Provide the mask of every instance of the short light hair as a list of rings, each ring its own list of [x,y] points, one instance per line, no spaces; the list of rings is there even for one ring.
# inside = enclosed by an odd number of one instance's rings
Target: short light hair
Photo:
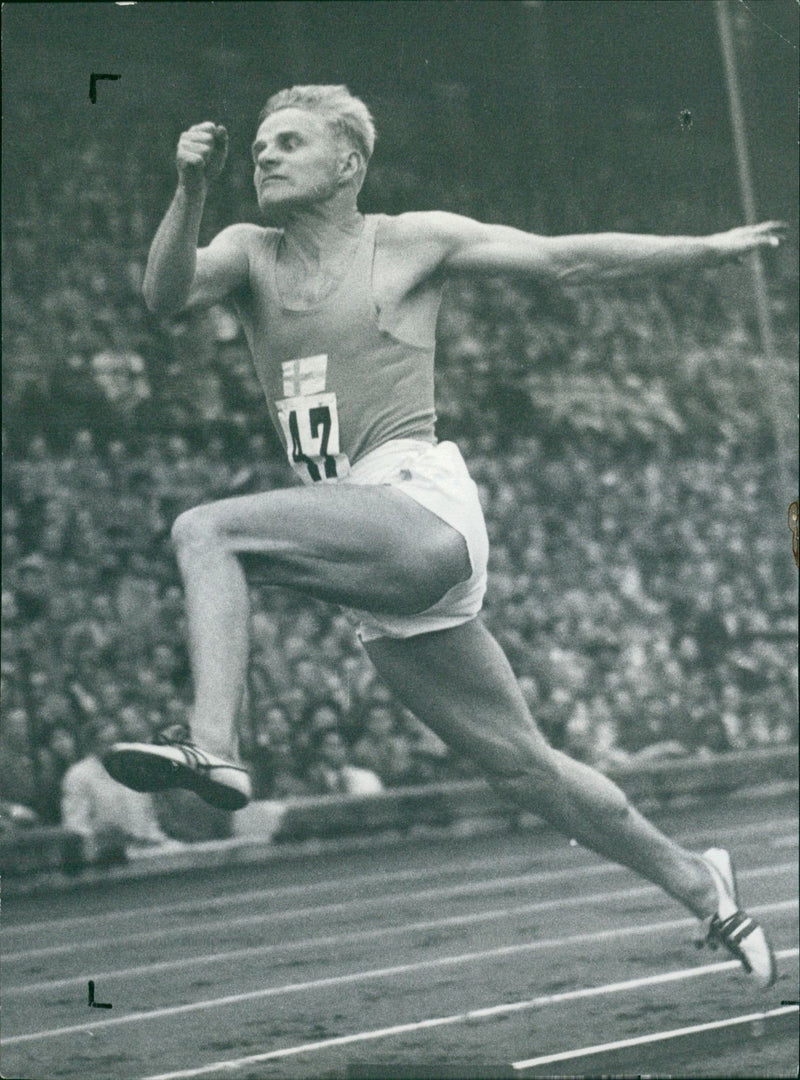
[[[269,98],[259,114],[258,121],[259,125],[269,116],[283,109],[296,108],[319,114],[326,119],[337,136],[345,140],[362,155],[365,169],[373,153],[376,137],[374,121],[367,107],[362,100],[356,97],[343,85],[310,85],[296,86],[280,91]]]

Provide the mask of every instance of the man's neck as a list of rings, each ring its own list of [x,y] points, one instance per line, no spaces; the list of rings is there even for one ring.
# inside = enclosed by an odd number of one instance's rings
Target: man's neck
[[[288,215],[282,226],[284,251],[292,259],[306,265],[319,265],[331,257],[335,257],[350,248],[363,229],[363,217],[355,204],[344,205],[331,200],[299,208]]]

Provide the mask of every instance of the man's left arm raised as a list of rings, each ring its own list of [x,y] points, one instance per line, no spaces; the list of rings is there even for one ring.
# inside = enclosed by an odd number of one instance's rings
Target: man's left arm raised
[[[705,236],[664,236],[613,232],[546,237],[501,225],[486,225],[453,214],[432,213],[427,215],[429,227],[442,246],[440,270],[446,274],[514,274],[537,277],[564,284],[612,281],[685,269],[711,267],[738,260],[753,250],[778,247],[786,228],[779,222],[766,222]]]

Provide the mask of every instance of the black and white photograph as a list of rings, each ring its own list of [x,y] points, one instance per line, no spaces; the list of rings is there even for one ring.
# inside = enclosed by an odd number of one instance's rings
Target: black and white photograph
[[[106,0],[2,5],[2,580],[0,774],[2,1076],[7,1080],[471,1080],[540,1077],[796,1077],[798,1070],[798,50],[800,6],[795,0]]]

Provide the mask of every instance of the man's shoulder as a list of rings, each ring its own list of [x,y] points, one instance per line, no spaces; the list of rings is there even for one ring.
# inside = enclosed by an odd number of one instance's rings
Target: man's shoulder
[[[444,211],[416,211],[383,218],[379,224],[378,241],[380,249],[394,264],[407,266],[415,287],[423,280],[433,281],[451,257],[468,245],[481,239],[486,226],[470,218]]]
[[[412,211],[396,215],[382,215],[379,222],[381,236],[390,241],[405,242],[417,240],[421,242],[441,241],[446,243],[461,236],[467,231],[471,231],[480,226],[474,219],[445,211],[431,210],[433,211]]]
[[[279,230],[258,225],[253,223],[242,222],[232,224],[219,231],[213,239],[212,244],[236,247],[248,250],[255,246],[260,245],[266,240],[280,232]]]
[[[69,767],[65,772],[61,783],[72,783],[85,781],[97,777],[100,773],[105,771],[99,759],[95,755],[90,755],[80,759]]]

